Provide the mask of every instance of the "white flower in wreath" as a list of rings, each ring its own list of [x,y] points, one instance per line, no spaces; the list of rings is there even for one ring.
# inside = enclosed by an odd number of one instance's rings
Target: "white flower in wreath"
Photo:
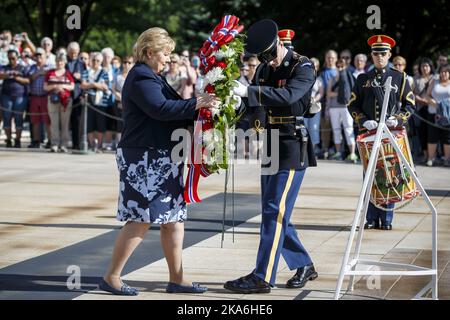
[[[213,119],[215,116],[220,114],[220,109],[221,111],[220,107],[214,107],[210,109]]]
[[[215,130],[211,129],[204,132],[203,133],[203,143],[205,147],[209,147],[208,146],[214,143],[214,131]]]
[[[236,53],[234,49],[230,48],[223,48],[214,53],[214,55],[216,58],[216,59],[220,61],[224,59],[225,58],[233,58]]]
[[[233,107],[236,111],[237,110],[240,108],[242,101],[241,97],[236,95],[233,95],[232,97]]]
[[[206,130],[208,131],[203,132],[203,141],[209,143],[221,143],[222,137],[220,130],[212,129]]]
[[[207,154],[203,156],[203,162],[208,165],[214,165],[216,163],[215,158],[216,157],[212,154]]]
[[[225,78],[225,74],[224,76],[223,71],[220,67],[213,67],[205,76],[204,87],[208,86],[206,85],[208,84],[212,84],[212,85],[216,82],[221,80]]]

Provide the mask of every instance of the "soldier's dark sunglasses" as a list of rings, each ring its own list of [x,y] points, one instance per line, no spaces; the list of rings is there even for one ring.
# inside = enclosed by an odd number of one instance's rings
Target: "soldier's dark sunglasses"
[[[268,63],[273,60],[277,58],[277,56],[278,40],[277,43],[270,49],[262,53],[258,54],[258,58],[261,62],[266,63]]]
[[[384,51],[386,52],[378,52],[372,51],[372,54],[375,56],[383,56],[383,57],[387,55],[388,52]]]

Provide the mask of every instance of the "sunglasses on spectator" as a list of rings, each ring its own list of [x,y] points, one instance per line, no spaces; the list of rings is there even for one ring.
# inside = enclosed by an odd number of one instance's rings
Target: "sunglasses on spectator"
[[[352,58],[348,56],[342,56],[341,59],[348,60],[350,60]]]
[[[373,52],[371,53],[375,56],[383,56],[383,57],[387,55],[387,52]]]
[[[170,61],[169,63],[173,64],[178,63],[177,61]]]

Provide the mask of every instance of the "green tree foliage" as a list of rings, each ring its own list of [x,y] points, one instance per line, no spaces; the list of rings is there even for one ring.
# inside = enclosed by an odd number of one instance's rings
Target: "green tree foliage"
[[[159,26],[167,29],[177,42],[177,52],[185,48],[195,52],[199,49],[211,30],[224,14],[234,14],[240,17],[242,23],[247,27],[259,19],[268,18],[274,19],[281,28],[291,28],[297,32],[293,43],[296,49],[305,55],[318,57],[322,60],[325,51],[330,48],[337,50],[348,48],[354,53],[368,53],[367,38],[375,33],[385,33],[395,38],[398,44],[393,54],[401,54],[410,62],[420,56],[428,56],[435,57],[439,51],[448,51],[450,47],[450,14],[450,2],[446,0],[424,0],[413,2],[394,0],[369,1],[365,0],[295,0],[285,1],[263,0],[127,0],[120,1],[102,0],[3,0],[0,3],[0,29],[10,29],[14,33],[26,31],[35,43],[44,35],[51,36],[55,42],[55,46],[65,45],[72,40],[80,41],[84,50],[98,50],[106,46],[114,48],[117,53],[123,55],[131,52],[132,46],[139,33],[151,26]],[[67,18],[66,7],[72,4],[80,5],[82,15],[82,30],[67,30],[65,23]],[[380,5],[382,30],[367,30],[366,21],[369,16],[366,12],[367,7],[372,4]]]

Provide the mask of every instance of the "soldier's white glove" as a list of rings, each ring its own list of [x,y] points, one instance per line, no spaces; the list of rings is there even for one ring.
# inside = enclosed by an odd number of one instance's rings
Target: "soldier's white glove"
[[[237,95],[233,95],[232,99],[236,101],[236,102],[233,107],[236,111],[237,110],[240,108],[242,101],[241,97]]]
[[[368,120],[363,123],[363,126],[370,131],[371,130],[373,130],[377,128],[378,127],[378,123],[376,121],[372,120]]]
[[[236,80],[235,79],[233,83],[234,87],[232,90],[234,95],[236,95],[242,97],[248,97],[248,87],[244,85],[240,82]]]
[[[394,128],[398,126],[398,120],[394,117],[390,117],[390,118],[386,120],[386,125],[390,128]]]
[[[321,111],[321,102],[316,102],[314,98],[311,98],[311,104],[309,109],[309,113],[312,114],[316,114]]]

